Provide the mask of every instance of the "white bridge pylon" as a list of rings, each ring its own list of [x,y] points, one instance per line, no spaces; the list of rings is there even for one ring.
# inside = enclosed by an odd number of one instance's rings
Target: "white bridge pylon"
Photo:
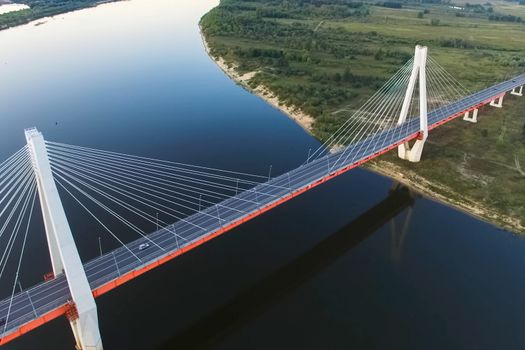
[[[412,71],[410,78],[401,111],[397,124],[400,125],[406,122],[410,108],[416,84],[419,80],[419,91],[420,135],[411,148],[407,142],[398,146],[398,156],[402,159],[412,162],[419,162],[421,158],[422,153],[425,142],[428,137],[427,98],[426,66],[428,51],[427,47],[416,45]]]
[[[52,173],[43,135],[35,128],[25,130],[25,134],[37,183],[38,190],[53,270],[55,277],[65,273],[72,299],[71,310],[68,316],[76,341],[77,350],[103,350],[98,324],[97,307],[89,284],[60,198],[57,189]]]

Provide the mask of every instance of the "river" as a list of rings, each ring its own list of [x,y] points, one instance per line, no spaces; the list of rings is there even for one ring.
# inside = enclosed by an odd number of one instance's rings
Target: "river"
[[[429,199],[391,194],[392,181],[359,168],[328,183],[97,299],[100,325],[105,349],[163,349],[394,349],[522,349],[525,345],[525,274],[525,240]],[[318,142],[285,116],[228,79],[206,55],[198,32],[198,19],[218,1],[133,0],[80,11],[0,32],[0,160],[24,146],[24,128],[37,126],[48,140],[144,156],[261,174],[280,174],[301,164]],[[67,322],[63,317],[10,343],[4,349],[73,349],[73,338]],[[43,231],[35,230],[30,236],[21,281],[24,288],[35,283],[51,269]],[[81,214],[67,210],[83,261],[97,256],[99,235],[104,249],[115,243],[95,225],[88,225]],[[2,297],[7,296],[11,281],[1,280]],[[122,239],[133,239],[132,234],[121,232]]]

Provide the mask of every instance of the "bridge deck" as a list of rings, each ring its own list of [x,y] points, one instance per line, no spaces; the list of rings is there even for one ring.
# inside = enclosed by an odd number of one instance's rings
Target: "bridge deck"
[[[417,138],[419,134],[419,118],[414,118],[402,125],[376,134],[357,144],[352,145],[353,152],[342,150],[311,162],[235,196],[148,235],[148,240],[141,238],[102,256],[88,262],[84,266],[93,294],[97,297],[175,257],[265,212],[298,195],[396,147],[402,143]],[[6,325],[0,328],[0,346],[5,343],[65,313],[70,295],[65,278],[61,276],[16,294],[11,303],[10,298],[0,302],[0,320],[6,318],[10,309],[10,315]],[[461,115],[466,111],[488,103],[494,98],[525,84],[524,74],[464,98],[444,107],[429,113],[429,129],[434,128]],[[139,245],[150,242],[150,247],[142,251],[138,249]],[[130,251],[140,258],[139,262]]]

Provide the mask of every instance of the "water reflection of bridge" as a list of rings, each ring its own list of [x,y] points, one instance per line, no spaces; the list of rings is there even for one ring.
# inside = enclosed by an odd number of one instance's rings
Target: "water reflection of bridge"
[[[225,336],[230,332],[248,323],[322,272],[387,224],[392,223],[392,259],[399,259],[407,232],[417,194],[406,187],[395,183],[386,198],[328,237],[297,258],[272,273],[248,289],[237,295],[228,302],[190,326],[161,349],[185,348],[183,349],[201,348],[213,341]],[[401,223],[402,230],[396,230],[395,220]],[[402,216],[406,210],[406,216]]]

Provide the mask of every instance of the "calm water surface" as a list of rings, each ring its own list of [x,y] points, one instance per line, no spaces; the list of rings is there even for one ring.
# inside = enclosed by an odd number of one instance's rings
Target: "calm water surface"
[[[358,169],[335,180],[96,300],[105,349],[353,349],[522,349],[525,345],[525,276],[525,240],[426,199],[390,193],[392,181]],[[205,54],[198,33],[197,21],[217,0],[182,1],[166,0],[134,0],[59,16],[39,26],[29,25],[0,32],[0,159],[4,159],[24,144],[23,128],[37,126],[49,140],[145,156],[262,174],[266,174],[271,163],[274,175],[299,165],[318,143],[285,116],[231,82]],[[66,319],[59,319],[8,345],[5,349],[72,349],[73,339]],[[82,258],[87,261],[98,253],[98,238],[101,234],[105,250],[115,245],[97,226],[86,223],[74,210],[67,210]],[[27,286],[35,283],[51,268],[42,230],[33,231],[21,280]],[[9,286],[2,281],[2,297],[8,295]],[[135,238],[122,231],[122,239]]]

